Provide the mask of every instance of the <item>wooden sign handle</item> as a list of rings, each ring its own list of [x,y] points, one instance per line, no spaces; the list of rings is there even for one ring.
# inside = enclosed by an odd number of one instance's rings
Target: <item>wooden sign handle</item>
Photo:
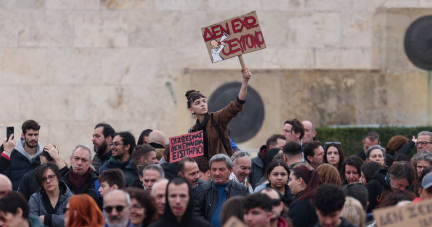
[[[240,55],[238,56],[242,69],[245,69],[246,68],[242,55]]]

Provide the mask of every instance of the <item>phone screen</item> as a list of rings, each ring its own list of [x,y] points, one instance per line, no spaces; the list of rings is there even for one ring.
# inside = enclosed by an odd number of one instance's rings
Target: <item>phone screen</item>
[[[7,134],[6,132],[7,136],[6,139],[9,140],[9,138],[13,133],[14,135],[14,127],[7,127]]]

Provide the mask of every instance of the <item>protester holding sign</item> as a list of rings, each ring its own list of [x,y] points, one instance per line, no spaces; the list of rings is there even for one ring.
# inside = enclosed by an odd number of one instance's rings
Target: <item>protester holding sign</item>
[[[243,108],[246,99],[248,83],[251,76],[251,72],[247,67],[241,71],[243,71],[243,82],[239,92],[238,97],[224,108],[223,109],[213,113],[209,113],[205,96],[198,91],[194,90],[190,90],[186,92],[187,103],[187,107],[191,113],[197,120],[195,125],[191,129],[192,132],[203,131],[204,143],[204,156],[210,159],[215,155],[219,153],[228,154],[230,157],[233,153],[228,136],[228,125],[232,118],[238,115]]]

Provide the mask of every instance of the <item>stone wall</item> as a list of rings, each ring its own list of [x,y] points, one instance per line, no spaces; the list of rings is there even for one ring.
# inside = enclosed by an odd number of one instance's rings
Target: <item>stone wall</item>
[[[266,39],[267,49],[244,56],[246,63],[255,73],[251,83],[263,97],[271,96],[268,87],[277,87],[279,96],[269,103],[270,107],[278,103],[280,110],[272,113],[273,118],[265,120],[271,128],[260,132],[259,142],[244,143],[244,148],[256,148],[269,133],[280,132],[279,124],[291,117],[308,118],[321,124],[431,124],[431,92],[426,73],[415,68],[404,55],[401,43],[406,26],[417,17],[431,13],[432,1],[426,0],[240,0],[234,1],[173,0],[1,0],[0,5],[0,77],[3,100],[0,110],[0,129],[12,125],[18,133],[23,120],[33,118],[41,124],[40,142],[58,144],[64,158],[68,157],[68,152],[78,143],[90,144],[94,125],[101,121],[111,123],[116,130],[129,130],[137,136],[145,128],[161,129],[169,137],[185,132],[193,122],[184,106],[184,92],[192,87],[210,92],[225,82],[240,79],[238,61],[234,59],[214,64],[210,62],[199,28],[239,15],[256,10]],[[218,70],[233,70],[223,76],[213,77]],[[289,112],[290,106],[298,103],[305,104]],[[296,88],[299,93],[288,90],[290,86]],[[345,104],[341,111],[338,105],[341,101]],[[0,137],[5,135],[5,130],[0,131]],[[197,77],[197,72],[203,73],[203,77]]]

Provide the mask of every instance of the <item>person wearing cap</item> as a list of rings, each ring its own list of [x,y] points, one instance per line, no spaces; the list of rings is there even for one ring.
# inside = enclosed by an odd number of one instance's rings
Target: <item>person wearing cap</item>
[[[431,172],[427,174],[425,174],[427,175],[423,178],[421,186],[419,189],[419,193],[421,201],[425,200],[429,200],[432,199],[432,172]]]

